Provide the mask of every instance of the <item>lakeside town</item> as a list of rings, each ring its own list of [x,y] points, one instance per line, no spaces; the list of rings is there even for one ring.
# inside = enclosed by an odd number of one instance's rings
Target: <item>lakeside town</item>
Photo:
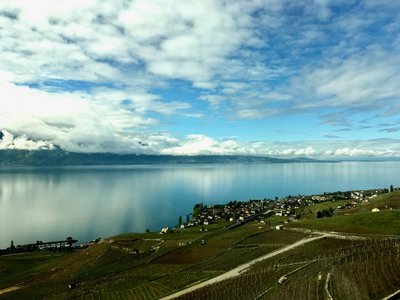
[[[153,231],[125,233],[83,244],[72,238],[50,242],[38,241],[34,244],[11,246],[2,252],[0,268],[7,279],[0,288],[0,292],[10,294],[16,299],[31,298],[32,293],[40,293],[40,299],[49,295],[49,290],[61,298],[75,298],[80,295],[96,295],[103,300],[125,293],[127,299],[171,299],[186,294],[194,299],[218,299],[229,292],[229,297],[220,299],[305,299],[311,291],[295,290],[296,297],[287,296],[294,288],[304,286],[304,281],[314,285],[312,290],[339,299],[353,299],[354,291],[346,289],[350,284],[367,295],[355,299],[379,299],[398,296],[399,239],[400,188],[389,188],[291,196],[281,198],[241,201],[231,201],[223,205],[196,204],[192,212],[186,215],[186,223],[179,216],[178,225]],[[216,294],[220,285],[219,280],[223,280],[225,288]],[[355,274],[346,278],[340,274]],[[369,283],[366,291],[364,282]]]
[[[316,212],[316,218],[330,217],[340,211],[350,209],[367,203],[379,195],[400,190],[400,188],[394,188],[392,184],[389,188],[366,190],[347,191],[343,192],[339,191],[335,192],[312,195],[305,195],[289,196],[282,198],[241,201],[231,201],[223,205],[212,205],[208,206],[201,203],[195,204],[192,215],[192,220],[188,214],[185,223],[182,222],[182,216],[179,217],[179,223],[176,229],[182,229],[201,225],[203,230],[207,230],[206,226],[211,224],[221,219],[232,223],[226,229],[232,229],[242,225],[250,221],[257,220],[262,223],[268,222],[268,218],[272,216],[285,217],[281,224],[275,225],[277,230],[283,229],[284,224],[291,222],[295,222],[302,218],[302,214],[298,211],[302,208],[324,202],[332,202],[346,200],[348,201],[343,205],[333,205],[329,209]],[[170,229],[166,227],[161,229],[160,234],[164,234],[171,230],[175,230],[175,228]],[[380,208],[374,207],[371,212],[379,212]],[[386,209],[393,209],[390,206]]]
[[[282,198],[256,200],[252,199],[247,201],[231,201],[223,205],[206,205],[199,203],[194,206],[193,212],[186,216],[186,222],[183,222],[182,216],[180,216],[176,227],[171,228],[165,227],[160,230],[160,234],[164,234],[178,230],[197,226],[201,226],[200,231],[207,231],[207,226],[222,220],[227,221],[230,223],[226,228],[228,230],[241,226],[251,221],[257,221],[263,224],[271,225],[268,219],[274,216],[283,218],[273,227],[277,230],[282,230],[286,224],[300,220],[303,216],[300,210],[306,207],[312,206],[319,203],[327,202],[346,201],[344,205],[332,205],[329,209],[318,211],[315,218],[331,217],[341,211],[351,209],[367,203],[381,194],[390,193],[396,191],[400,191],[399,187],[394,188],[392,185],[388,188],[367,190],[346,191],[344,192],[340,191],[322,194],[289,196]],[[81,249],[85,249],[101,241],[101,237],[85,243],[80,243],[71,237],[67,237],[65,240],[51,241],[47,242],[37,241],[34,243],[15,246],[12,240],[9,247],[5,249],[0,249],[0,255],[39,251],[71,251]],[[375,207],[370,211],[375,212],[379,212],[382,208]],[[392,207],[385,207],[385,209],[392,210]]]

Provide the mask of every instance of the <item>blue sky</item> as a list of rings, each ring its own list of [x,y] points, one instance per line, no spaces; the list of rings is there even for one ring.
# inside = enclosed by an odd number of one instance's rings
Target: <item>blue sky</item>
[[[147,0],[117,1],[84,0],[66,1],[44,0],[40,1],[2,0],[0,4],[0,127],[2,134],[0,149],[52,149],[57,146],[68,151],[165,154],[246,154],[282,157],[305,156],[320,158],[400,157],[400,5],[397,1],[307,0],[302,1],[254,0],[244,1],[192,0]]]

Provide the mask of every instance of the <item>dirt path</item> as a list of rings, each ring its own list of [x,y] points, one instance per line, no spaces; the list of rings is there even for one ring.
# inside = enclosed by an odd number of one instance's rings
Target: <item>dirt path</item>
[[[395,292],[390,295],[383,298],[382,300],[399,299],[397,298],[393,298],[396,296],[400,296],[400,290],[399,290]]]
[[[23,287],[21,286],[14,286],[10,287],[3,289],[0,290],[0,295],[10,292],[17,290]]]
[[[234,277],[240,275],[240,273],[244,271],[254,264],[266,259],[267,259],[285,252],[293,249],[297,247],[316,240],[320,239],[324,237],[335,237],[330,234],[322,234],[319,236],[311,237],[300,240],[294,243],[264,255],[247,263],[241,265],[225,273],[218,276],[197,284],[175,293],[160,299],[163,300],[173,299],[185,294],[196,290],[206,286],[212,284]]]

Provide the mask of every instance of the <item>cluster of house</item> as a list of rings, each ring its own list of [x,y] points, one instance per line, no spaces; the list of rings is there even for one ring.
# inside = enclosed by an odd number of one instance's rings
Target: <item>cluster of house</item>
[[[18,253],[31,252],[44,250],[49,251],[69,251],[77,247],[76,246],[77,241],[71,237],[69,237],[64,240],[54,241],[49,242],[37,241],[36,243],[13,246],[15,242],[11,241],[11,246],[5,249],[0,249],[0,255]]]
[[[304,196],[300,195],[296,196],[289,196],[281,199],[275,198],[275,200],[270,199],[242,201],[232,201],[224,205],[214,205],[206,206],[201,203],[196,205],[193,215],[191,220],[180,225],[180,229],[201,225],[203,230],[207,230],[204,226],[209,225],[219,219],[223,219],[232,222],[231,228],[233,228],[252,220],[257,220],[265,222],[261,220],[272,215],[287,217],[289,221],[293,221],[299,218],[298,209],[302,207],[310,206],[321,202],[339,200],[348,200],[347,204],[343,206],[337,206],[336,210],[353,208],[363,202],[367,202],[381,193],[385,193],[385,190],[370,190],[368,191],[353,191],[345,192],[325,193],[321,195]],[[163,228],[160,233],[167,233],[168,228]],[[277,230],[282,229],[282,225],[276,227]]]
[[[193,216],[192,221],[187,224],[187,226],[204,225],[208,225],[219,219],[223,219],[227,221],[234,222],[245,222],[245,221],[260,215],[266,211],[270,205],[270,201],[266,200],[251,200],[244,202],[238,201],[230,202],[225,205],[217,205],[205,206],[202,204],[200,204],[200,209],[198,213]]]

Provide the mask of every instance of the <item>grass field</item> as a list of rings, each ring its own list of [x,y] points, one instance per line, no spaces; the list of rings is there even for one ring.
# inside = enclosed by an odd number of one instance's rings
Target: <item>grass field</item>
[[[319,230],[333,231],[350,233],[365,234],[400,235],[400,210],[394,211],[384,211],[377,213],[367,212],[363,212],[356,214],[335,216],[331,218],[313,219],[305,220],[287,225],[290,227],[309,228]]]
[[[342,206],[349,200],[344,200],[332,202],[319,203],[302,209],[310,212],[299,222],[292,222],[286,226],[290,227],[307,228],[311,229],[343,232],[350,233],[380,235],[400,235],[400,192],[394,192],[380,195],[373,199],[369,199],[368,202],[363,201],[354,208],[338,210],[332,218],[316,218],[316,212],[320,210],[327,209],[331,207],[335,208],[338,204]],[[379,208],[381,212],[370,212],[374,208]]]

